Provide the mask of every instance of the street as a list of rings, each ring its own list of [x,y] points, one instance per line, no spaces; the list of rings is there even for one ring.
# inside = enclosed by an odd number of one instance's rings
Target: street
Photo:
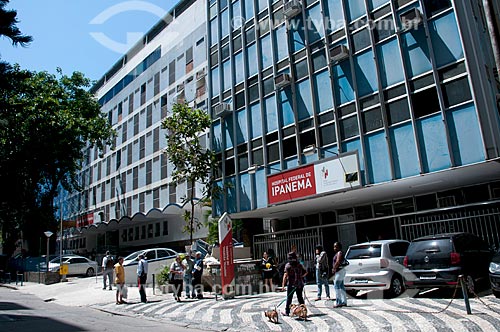
[[[181,303],[176,302],[171,294],[162,294],[147,288],[148,303],[140,303],[137,287],[130,287],[128,304],[116,305],[114,299],[115,291],[102,290],[101,280],[93,278],[71,278],[69,282],[50,285],[26,283],[16,290],[0,287],[0,330],[9,332],[11,326],[21,327],[23,331],[34,326],[40,331],[87,331],[120,330],[124,332],[145,329],[156,332],[167,327],[169,331],[192,331],[198,330],[225,331],[417,331],[500,331],[500,300],[487,292],[470,300],[472,314],[467,316],[463,299],[432,292],[416,297],[403,296],[396,299],[383,299],[373,298],[369,295],[355,299],[349,298],[348,307],[333,309],[333,301],[312,301],[316,296],[316,285],[307,285],[305,293],[309,317],[306,321],[280,315],[278,324],[271,323],[264,315],[264,311],[277,308],[280,312],[284,310],[285,293],[279,292],[239,296],[233,300],[216,300],[214,294],[206,292],[203,300],[184,299]]]
[[[165,331],[168,325],[168,331],[179,332],[201,331],[193,328],[187,328],[171,323],[167,325],[163,322],[142,318],[138,319],[127,315],[117,315],[108,313],[85,306],[63,306],[52,301],[47,302],[33,295],[4,287],[0,287],[0,331],[14,331],[23,332],[27,331],[48,332],[106,331],[134,332],[139,331],[150,331],[154,332]]]

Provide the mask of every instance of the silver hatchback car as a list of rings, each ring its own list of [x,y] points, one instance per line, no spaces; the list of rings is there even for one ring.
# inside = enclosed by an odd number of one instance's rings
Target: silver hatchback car
[[[400,295],[404,292],[403,267],[403,260],[409,245],[408,241],[393,239],[395,240],[382,240],[367,242],[350,246],[346,253],[346,257],[350,264],[346,268],[346,275],[344,281],[347,292],[352,296],[355,296],[359,290],[384,290],[384,297],[396,297]]]

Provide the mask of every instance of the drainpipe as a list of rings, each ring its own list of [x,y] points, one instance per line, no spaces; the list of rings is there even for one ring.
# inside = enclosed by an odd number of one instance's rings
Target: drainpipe
[[[500,28],[495,20],[495,10],[493,4],[493,0],[483,0],[483,5],[487,27],[490,35],[492,48],[493,50],[496,67],[497,80],[500,80],[500,32],[499,30]]]

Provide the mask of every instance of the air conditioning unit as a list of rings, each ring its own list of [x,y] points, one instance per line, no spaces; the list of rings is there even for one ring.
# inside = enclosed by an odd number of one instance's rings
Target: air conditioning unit
[[[341,61],[349,57],[349,49],[344,45],[338,45],[330,49],[330,58],[332,62],[336,63]]]
[[[177,85],[177,91],[178,93],[183,91],[185,87],[184,83],[180,83],[182,84]]]
[[[214,111],[215,117],[222,117],[228,114],[232,111],[231,109],[231,105],[227,103],[222,103],[220,104],[219,104],[214,107]]]
[[[301,12],[302,6],[301,1],[299,0],[290,0],[288,1],[284,1],[284,5],[283,10],[284,16],[289,19],[297,15]]]
[[[405,30],[416,28],[422,21],[422,15],[418,8],[413,8],[400,14],[400,19],[402,27]]]
[[[289,74],[283,73],[274,77],[274,81],[275,87],[276,89],[280,89],[287,86],[291,84],[291,78]]]
[[[203,68],[203,69],[196,72],[196,79],[199,80],[204,77],[206,76],[206,68]]]

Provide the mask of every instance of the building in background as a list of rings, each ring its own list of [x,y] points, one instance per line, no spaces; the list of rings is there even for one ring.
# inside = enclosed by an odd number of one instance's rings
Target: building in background
[[[215,170],[218,184],[226,193],[214,203],[214,214],[219,215],[226,211],[235,219],[242,219],[246,228],[252,232],[255,258],[270,247],[283,259],[293,244],[311,260],[315,245],[322,242],[329,251],[337,239],[345,245],[377,238],[400,238],[410,240],[420,235],[452,231],[468,231],[479,235],[498,247],[500,239],[500,135],[498,70],[495,66],[491,40],[483,14],[482,1],[428,0],[211,0],[207,1],[209,106],[213,119],[211,142],[220,162],[220,168]]]
[[[206,109],[206,7],[204,1],[186,0],[178,3],[126,54],[92,88],[117,135],[112,146],[101,154],[95,149],[88,149],[81,176],[83,191],[67,194],[63,203],[63,220],[75,220],[77,227],[65,230],[63,240],[63,249],[80,253],[91,252],[103,253],[108,249],[123,253],[139,248],[164,246],[183,251],[190,235],[182,231],[185,224],[182,215],[186,207],[182,203],[188,192],[186,183],[173,183],[171,179],[172,166],[162,150],[166,145],[166,131],[161,128],[161,122],[168,114],[174,103],[184,102],[193,107]],[[194,239],[206,236],[206,229],[194,232]],[[207,214],[196,208],[199,220]]]

